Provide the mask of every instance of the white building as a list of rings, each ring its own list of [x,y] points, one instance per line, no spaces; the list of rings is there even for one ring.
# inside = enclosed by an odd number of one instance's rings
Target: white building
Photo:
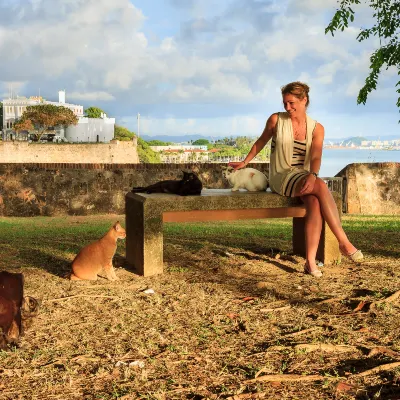
[[[101,118],[94,118],[80,117],[77,125],[71,125],[66,128],[64,132],[65,138],[70,142],[86,142],[90,143],[95,142],[109,143],[114,137],[115,118],[108,118],[106,114],[102,114]]]
[[[3,133],[3,137],[8,137],[15,138],[15,132],[13,133],[12,129],[16,121],[20,119],[27,106],[31,106],[43,104],[49,104],[57,106],[62,106],[70,109],[78,118],[78,124],[69,126],[65,129],[63,128],[56,128],[56,132],[59,136],[64,137],[70,142],[103,142],[107,143],[114,138],[114,134],[115,118],[108,118],[105,113],[99,118],[90,118],[84,117],[84,111],[83,106],[69,103],[66,103],[65,91],[63,90],[58,92],[59,98],[58,102],[48,101],[39,96],[23,97],[10,98],[2,101],[3,107]]]
[[[17,96],[16,98],[12,98],[6,99],[2,101],[3,107],[3,129],[11,129],[16,121],[21,118],[24,111],[26,111],[27,106],[33,106],[43,104],[51,104],[57,106],[63,106],[70,109],[78,118],[84,116],[83,106],[67,103],[65,101],[65,91],[59,91],[59,101],[57,102],[48,101],[44,99],[40,96],[32,96],[28,98],[27,97]]]

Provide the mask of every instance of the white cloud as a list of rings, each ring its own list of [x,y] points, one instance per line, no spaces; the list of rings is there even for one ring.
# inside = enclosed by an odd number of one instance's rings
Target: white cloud
[[[315,112],[328,104],[332,113],[339,112],[343,106],[341,99],[352,100],[368,73],[369,57],[377,41],[359,44],[356,39],[359,29],[356,25],[336,34],[334,38],[323,33],[337,0],[222,0],[218,2],[193,0],[188,2],[179,0],[148,2],[146,15],[132,4],[136,0],[15,0],[15,7],[7,0],[0,0],[0,51],[4,56],[0,65],[0,75],[4,81],[25,82],[17,89],[22,94],[33,95],[42,87],[42,94],[49,97],[61,87],[66,89],[68,97],[77,102],[109,102],[108,115],[128,115],[143,107],[160,122],[151,126],[157,133],[163,131],[163,115],[172,114],[171,121],[166,126],[183,133],[187,129],[213,129],[219,125],[218,131],[237,129],[249,132],[266,117],[245,117],[250,113],[269,114],[281,107],[280,86],[292,80],[301,80],[310,83],[313,97],[312,104]],[[395,71],[391,69],[382,76],[381,84],[390,91],[396,78]],[[166,9],[154,11],[152,7],[165,7],[173,3],[175,7],[174,21]],[[169,21],[169,25],[160,27],[156,18]],[[2,92],[7,92],[7,86],[3,85]],[[222,118],[217,124],[214,116]]]
[[[97,91],[99,92],[82,92],[84,93],[77,92],[73,92],[67,95],[73,101],[79,101],[83,100],[88,101],[114,101],[115,97],[112,95],[106,92],[102,91]]]
[[[342,67],[342,63],[338,60],[335,60],[335,61],[321,65],[317,70],[317,78],[320,83],[325,84],[329,84],[333,82],[336,72]]]

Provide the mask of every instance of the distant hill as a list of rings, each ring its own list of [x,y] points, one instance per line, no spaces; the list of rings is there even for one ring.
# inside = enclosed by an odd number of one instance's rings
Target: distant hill
[[[362,140],[370,141],[377,140],[391,140],[400,139],[400,134],[398,135],[387,135],[365,136],[361,136],[337,138],[325,138],[325,143],[329,142],[330,141],[335,143],[339,143],[343,141],[347,142],[351,140],[352,142],[356,144],[360,144]]]
[[[160,135],[156,134],[154,135],[141,135],[141,138],[146,141],[155,140],[159,140],[164,142],[183,143],[190,143],[190,141],[195,141],[199,139],[206,139],[212,142],[215,140],[222,139],[226,137],[235,137],[241,135],[234,135],[228,134],[224,136],[218,135],[201,135],[197,134],[183,135]],[[355,145],[360,145],[362,140],[391,140],[400,139],[400,135],[378,135],[376,136],[356,136],[340,138],[325,138],[325,143],[329,143],[329,141],[336,144],[343,141],[347,142],[351,140]],[[250,136],[255,138],[257,136]]]

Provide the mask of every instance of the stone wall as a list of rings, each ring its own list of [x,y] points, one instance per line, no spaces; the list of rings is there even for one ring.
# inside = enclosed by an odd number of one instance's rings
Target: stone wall
[[[60,164],[12,164],[0,163],[0,216],[71,215],[84,215],[102,213],[124,213],[125,203],[125,194],[130,191],[133,186],[143,186],[167,179],[181,179],[183,170],[196,172],[202,181],[205,188],[227,188],[228,184],[222,177],[221,164]],[[268,164],[253,164],[257,169],[265,171],[268,175]]]
[[[137,150],[137,140],[130,141],[113,141],[107,144],[101,143],[82,144],[48,143],[42,144],[36,143],[4,141],[0,141],[0,162],[5,163],[64,163],[67,159],[69,163],[92,163],[105,164],[128,163],[133,164],[139,162]]]
[[[198,174],[205,188],[229,188],[228,182],[222,177],[222,167],[227,164],[136,164],[66,163],[0,163],[0,216],[71,215],[82,215],[102,213],[124,213],[125,195],[134,186],[143,186],[167,179],[181,179],[182,170],[193,171]],[[399,163],[383,163],[379,164],[351,164],[338,174],[346,178],[347,188],[345,195],[346,211],[350,213],[377,214],[400,214],[400,178]],[[342,193],[342,181],[340,177],[329,181],[330,189]],[[269,163],[252,163],[251,166],[263,172],[268,176]]]
[[[365,214],[400,214],[400,163],[356,163],[348,165],[336,175],[345,178],[345,186],[347,189],[344,197],[345,209],[347,213],[352,214],[358,213]]]

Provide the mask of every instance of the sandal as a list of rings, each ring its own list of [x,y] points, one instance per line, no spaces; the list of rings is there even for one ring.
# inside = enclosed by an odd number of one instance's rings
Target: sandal
[[[318,278],[322,277],[323,274],[322,273],[319,269],[315,270],[311,270],[310,271],[309,266],[307,262],[304,267],[304,272],[305,274],[309,274],[313,276]]]
[[[342,251],[341,250],[341,254],[349,259],[355,263],[360,263],[363,261],[364,257],[361,251],[360,250],[356,250],[354,253],[350,254],[346,254]]]

